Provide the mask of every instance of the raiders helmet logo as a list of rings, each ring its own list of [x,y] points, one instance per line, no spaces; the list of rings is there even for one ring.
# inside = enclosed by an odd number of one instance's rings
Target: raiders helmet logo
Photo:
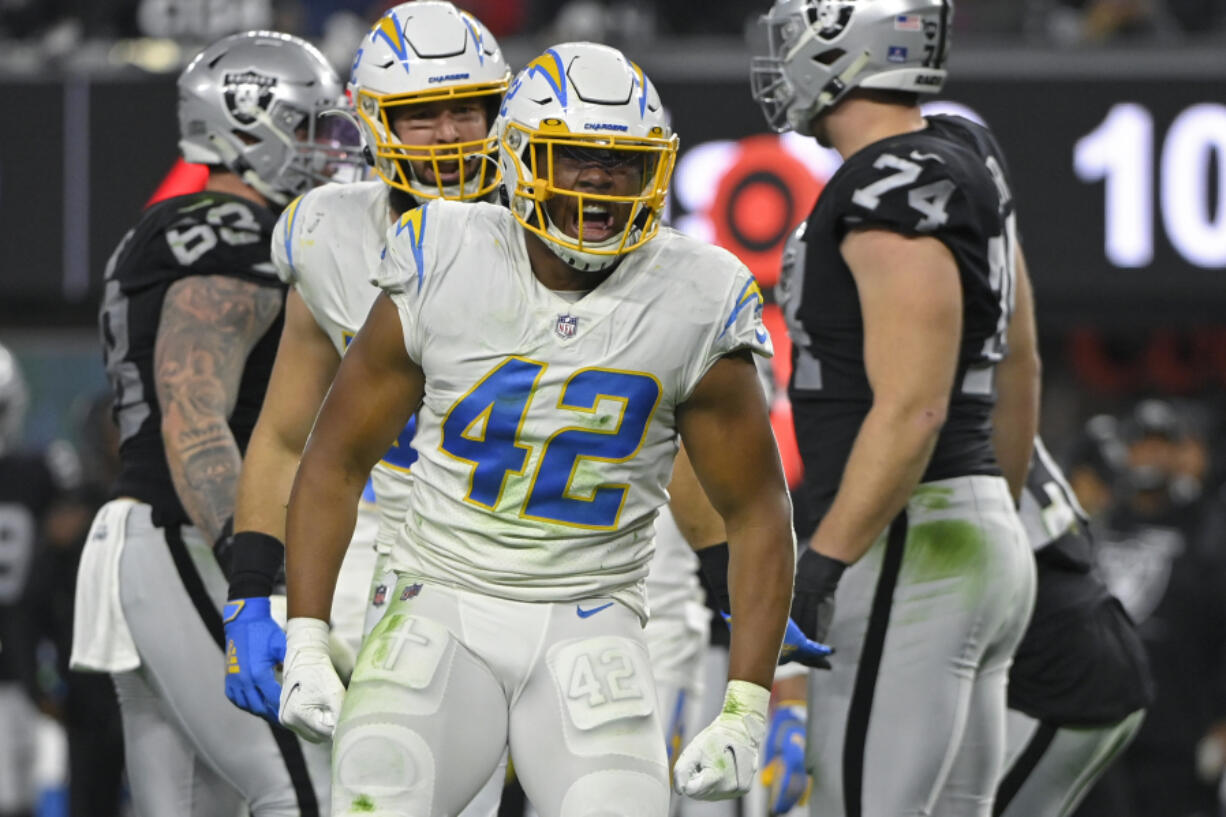
[[[815,18],[810,20],[810,24],[818,28],[818,37],[828,41],[837,38],[848,25],[855,8],[855,0],[818,0]]]
[[[256,121],[259,112],[267,110],[272,98],[272,89],[277,83],[277,79],[249,71],[239,74],[226,74],[223,82],[225,103],[229,112],[236,121],[243,125],[249,125]]]

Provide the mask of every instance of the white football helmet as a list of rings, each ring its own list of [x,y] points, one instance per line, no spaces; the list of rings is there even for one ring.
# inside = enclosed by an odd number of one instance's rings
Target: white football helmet
[[[769,12],[760,19],[768,37],[769,55],[753,57],[750,80],[754,99],[760,104],[770,128],[780,132],[791,129],[807,135],[813,118],[842,99],[854,87],[932,94],[939,93],[945,81],[953,13],[953,0],[777,0]]]
[[[492,126],[511,74],[494,37],[479,20],[449,3],[423,0],[395,5],[375,24],[354,57],[349,87],[368,152],[367,156],[384,182],[419,199],[442,198],[464,200],[488,198],[498,189],[499,177]],[[395,136],[388,116],[396,107],[464,98],[477,98],[485,103],[490,131],[484,138],[475,141],[419,146],[403,145]],[[436,179],[440,179],[439,162],[459,162],[460,180],[451,184],[421,181],[409,161],[432,162]],[[466,175],[466,162],[476,155],[482,157],[471,177]]]
[[[657,233],[680,141],[669,125],[656,89],[640,68],[615,49],[591,42],[557,44],[532,61],[512,82],[496,125],[503,179],[515,217],[522,226],[540,236],[557,255],[577,270],[601,270],[613,265],[620,256],[641,246]],[[631,195],[582,193],[556,186],[554,178],[554,156],[570,149],[602,150],[612,155],[627,154],[642,161],[642,189]],[[597,242],[584,240],[583,214],[586,208],[628,203],[632,209],[622,232]],[[557,195],[577,198],[579,238],[570,236],[553,223],[543,203]]]
[[[282,205],[316,185],[330,180],[342,167],[360,165],[360,150],[356,131],[348,118],[332,114],[347,107],[339,77],[316,48],[298,37],[271,31],[251,31],[228,36],[207,47],[187,65],[178,80],[180,137],[179,147],[186,162],[226,166],[272,202]]]
[[[29,400],[29,394],[26,382],[15,356],[4,346],[0,344],[0,455],[6,454],[16,448],[20,442]]]

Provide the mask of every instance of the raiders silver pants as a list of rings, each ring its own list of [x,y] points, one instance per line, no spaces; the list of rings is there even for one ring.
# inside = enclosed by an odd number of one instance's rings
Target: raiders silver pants
[[[1035,589],[1035,563],[1003,478],[971,476],[920,484],[904,510],[861,560],[846,571],[838,589],[829,642],[835,649],[832,670],[810,672],[808,740],[813,787],[809,806],[814,817],[909,817],[914,814],[947,817],[989,817],[1005,750],[1006,681],[1009,665],[1032,611]]]
[[[329,812],[329,745],[307,745],[285,729],[239,709],[224,697],[223,631],[220,613],[227,587],[209,547],[194,528],[158,528],[151,523],[149,506],[137,503],[129,514],[119,573],[121,606],[141,658],[139,669],[114,675],[124,726],[125,755],[135,810],[140,817],[234,817],[244,801],[254,817],[318,817]]]
[[[1041,722],[1019,711],[1009,710],[1007,714],[1007,745],[1005,773],[998,791],[994,813],[1003,817],[1066,817],[1074,811],[1084,796],[1102,773],[1126,748],[1141,726],[1145,713],[1142,708],[1113,724],[1087,727],[1061,726]]]

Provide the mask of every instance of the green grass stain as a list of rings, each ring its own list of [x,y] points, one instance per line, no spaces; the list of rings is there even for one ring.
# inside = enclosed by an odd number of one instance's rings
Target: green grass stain
[[[954,488],[946,486],[920,484],[910,496],[909,502],[930,511],[946,510],[950,507]]]
[[[966,588],[973,592],[982,590],[987,578],[984,574],[983,566],[988,557],[988,544],[982,530],[972,523],[962,520],[949,519],[916,524],[909,530],[905,556],[902,567],[902,575],[909,584],[959,577],[974,577]]]
[[[362,794],[355,798],[351,805],[351,811],[360,812],[375,812],[375,805],[373,801],[368,795]]]

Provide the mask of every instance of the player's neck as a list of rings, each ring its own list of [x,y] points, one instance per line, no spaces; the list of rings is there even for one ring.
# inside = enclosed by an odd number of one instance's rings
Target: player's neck
[[[918,107],[893,104],[865,98],[852,98],[844,101],[822,119],[818,126],[824,131],[825,141],[838,152],[845,160],[866,147],[887,138],[924,129],[927,125]]]
[[[578,290],[587,291],[594,289],[610,275],[617,265],[604,270],[587,272],[577,270],[566,263],[547,247],[542,239],[532,232],[524,230],[525,245],[534,276],[548,289],[558,291]]]
[[[246,183],[236,174],[227,170],[220,170],[211,168],[204,189],[205,191],[226,193],[247,199],[265,208],[270,206],[268,200],[256,190]]]

